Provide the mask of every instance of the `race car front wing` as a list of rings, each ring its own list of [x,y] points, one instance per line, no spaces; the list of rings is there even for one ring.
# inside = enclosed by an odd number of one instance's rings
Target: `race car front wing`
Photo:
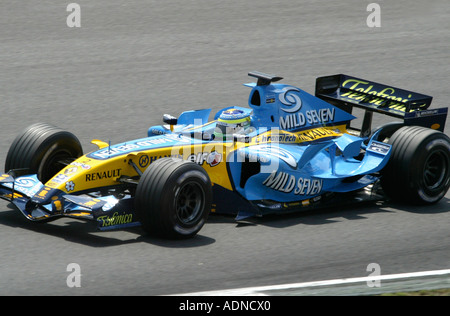
[[[140,222],[136,220],[133,210],[133,197],[129,196],[125,196],[119,199],[111,195],[108,196],[74,195],[67,194],[59,190],[57,192],[41,183],[36,175],[24,175],[16,177],[17,173],[13,170],[8,174],[2,174],[0,177],[0,198],[8,201],[24,215],[28,220],[35,221],[49,221],[63,216],[96,221],[98,230],[119,229],[128,227],[139,226]]]

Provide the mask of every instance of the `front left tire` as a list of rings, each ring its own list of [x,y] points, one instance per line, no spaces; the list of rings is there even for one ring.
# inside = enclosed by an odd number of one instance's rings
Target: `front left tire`
[[[200,165],[192,162],[171,158],[161,158],[149,166],[143,174],[137,186],[135,196],[135,208],[138,219],[145,231],[152,235],[177,239],[192,237],[198,233],[205,223],[210,212],[212,200],[212,186],[208,174]]]

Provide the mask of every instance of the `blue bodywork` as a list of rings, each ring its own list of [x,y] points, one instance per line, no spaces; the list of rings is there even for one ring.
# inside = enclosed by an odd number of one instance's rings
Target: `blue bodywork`
[[[191,111],[182,113],[172,132],[168,126],[152,126],[148,132],[148,137],[164,134],[192,135],[194,143],[199,142],[209,144],[219,141],[210,136],[213,132],[218,118],[223,111],[233,108],[240,110],[251,115],[252,132],[245,135],[236,135],[224,142],[237,142],[241,144],[227,154],[227,172],[233,186],[232,191],[213,185],[216,212],[238,214],[238,218],[271,213],[289,212],[324,202],[327,196],[356,191],[372,184],[378,180],[378,172],[385,166],[389,159],[391,148],[389,144],[378,141],[376,133],[370,137],[361,137],[347,133],[345,126],[356,117],[347,112],[294,86],[269,82],[265,84],[244,84],[252,89],[248,101],[249,108],[236,106],[223,109],[214,115],[214,121],[207,121],[210,110]]]
[[[345,198],[347,193],[356,192],[376,182],[379,178],[379,171],[383,169],[390,157],[391,145],[377,140],[378,132],[362,137],[347,132],[347,126],[355,117],[342,109],[291,85],[273,83],[281,78],[256,74],[258,82],[245,85],[251,89],[247,107],[228,107],[216,113],[213,120],[209,121],[210,109],[183,112],[177,119],[172,117],[169,124],[150,127],[145,138],[113,145],[100,142],[99,149],[77,159],[47,183],[41,183],[35,174],[14,175],[4,174],[0,177],[0,197],[11,202],[31,221],[49,220],[63,215],[96,220],[100,229],[110,229],[139,225],[133,213],[133,190],[121,192],[122,188],[135,187],[140,176],[154,160],[167,156],[170,148],[201,149],[190,156],[176,155],[202,165],[213,180],[213,210],[218,213],[234,214],[239,219],[271,213],[284,213],[321,205],[332,205],[338,196]],[[215,139],[214,132],[221,113],[233,108],[251,117],[251,128],[244,134],[234,135],[226,139]],[[78,181],[116,177],[105,187],[90,187],[84,190],[74,191],[83,182],[72,182],[71,166],[77,170]],[[101,172],[89,169],[104,167]],[[58,186],[55,182],[64,183],[66,187]],[[219,148],[227,149],[221,153]]]

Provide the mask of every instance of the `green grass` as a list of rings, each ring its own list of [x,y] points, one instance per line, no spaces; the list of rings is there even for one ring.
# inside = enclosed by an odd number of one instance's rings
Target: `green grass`
[[[446,289],[428,290],[413,291],[411,292],[404,292],[386,293],[379,295],[382,296],[450,296],[450,288]]]

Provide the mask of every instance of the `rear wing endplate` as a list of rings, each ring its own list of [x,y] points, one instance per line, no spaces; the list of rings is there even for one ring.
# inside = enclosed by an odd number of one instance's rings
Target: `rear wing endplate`
[[[315,95],[320,98],[350,113],[353,107],[358,107],[366,110],[366,114],[363,122],[362,135],[365,130],[370,129],[372,113],[376,112],[394,117],[403,119],[406,125],[416,125],[428,127],[443,131],[444,129],[448,109],[444,108],[428,110],[433,98],[430,96],[354,77],[342,74],[335,75],[316,78],[316,84]]]

